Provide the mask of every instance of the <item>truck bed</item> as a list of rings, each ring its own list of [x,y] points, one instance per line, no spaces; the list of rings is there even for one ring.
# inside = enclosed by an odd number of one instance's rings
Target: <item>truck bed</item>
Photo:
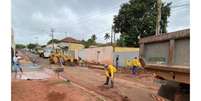
[[[177,82],[189,84],[190,82],[190,29],[184,29],[186,30],[175,31],[177,32],[166,33],[156,36],[145,37],[145,38],[140,39],[140,55],[145,61],[145,69],[155,73],[157,77],[162,78],[160,79],[175,81]]]

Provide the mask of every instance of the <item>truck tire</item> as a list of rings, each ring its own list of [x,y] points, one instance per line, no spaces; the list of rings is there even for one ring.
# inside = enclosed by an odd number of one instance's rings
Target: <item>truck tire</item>
[[[163,85],[162,84],[158,92],[158,95],[168,99],[168,100],[173,101],[190,101],[190,94],[189,96],[190,92],[190,86],[186,84],[181,84],[176,82],[172,82],[170,80],[167,84]]]
[[[162,84],[158,92],[158,95],[168,99],[171,101],[174,101],[175,96],[174,95],[176,94],[178,87],[179,89],[179,84],[174,82],[168,81],[167,84],[163,85]]]
[[[175,94],[174,99],[174,101],[190,101],[190,85],[188,84],[180,84],[180,87]]]

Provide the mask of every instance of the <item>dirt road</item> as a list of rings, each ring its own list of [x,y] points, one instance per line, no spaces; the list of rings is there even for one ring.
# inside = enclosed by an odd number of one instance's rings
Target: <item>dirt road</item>
[[[66,67],[65,70],[65,77],[76,83],[90,90],[92,90],[101,95],[111,99],[114,101],[122,101],[126,100],[131,101],[153,101],[151,94],[156,94],[157,88],[158,88],[156,84],[156,86],[147,86],[137,82],[135,82],[131,80],[125,80],[121,78],[117,77],[115,79],[115,87],[110,89],[107,89],[109,88],[103,86],[103,84],[105,81],[105,77],[103,73],[105,71],[99,71],[91,69],[80,67]]]
[[[44,74],[48,74],[47,79],[35,80],[20,80],[22,79],[16,80],[12,79],[12,101],[105,101],[154,101],[152,95],[155,95],[159,87],[160,86],[153,82],[153,77],[148,74],[145,76],[133,77],[129,74],[115,74],[115,83],[114,88],[109,89],[102,84],[106,81],[105,80],[104,70],[90,69],[86,67],[73,66],[75,67],[69,66],[65,66],[64,72],[61,76],[68,79],[72,82],[66,82],[60,79],[57,79],[54,73],[47,73],[46,69],[50,67],[55,68],[60,67],[57,65],[49,65],[48,60],[35,56],[40,61],[37,63],[40,69],[30,69],[28,65],[24,65],[23,69],[27,71],[25,71],[24,75],[28,75],[33,78],[37,75],[39,78]],[[28,57],[32,57],[34,54],[27,53]]]
[[[67,82],[66,82],[59,80],[35,80],[31,81],[23,80],[15,80],[17,81],[12,81],[12,101],[99,101],[102,99],[97,98],[90,94],[89,94],[82,90],[78,88]]]

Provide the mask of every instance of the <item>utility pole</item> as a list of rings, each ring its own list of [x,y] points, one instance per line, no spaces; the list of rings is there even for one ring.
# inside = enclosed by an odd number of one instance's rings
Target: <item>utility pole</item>
[[[114,33],[114,28],[112,24],[112,28],[111,28],[111,45],[113,49],[113,52],[115,52],[115,46],[114,46],[114,43],[115,43],[115,35],[114,34],[116,34]],[[113,41],[113,37],[114,37],[114,41]],[[113,36],[114,35],[114,36]]]
[[[113,47],[113,29],[111,29],[111,44]]]
[[[114,33],[114,44],[117,44],[115,43],[116,41],[116,33]]]
[[[52,40],[52,45],[54,51],[54,41],[53,43],[54,35],[54,30],[55,29],[51,28],[51,32]]]
[[[114,31],[114,26],[112,26],[113,35],[114,35],[113,48],[113,52],[115,52],[116,42],[116,33]]]
[[[116,33],[114,31],[114,26],[112,24],[112,29],[114,37],[113,41],[114,39],[113,43],[115,44],[116,37]]]
[[[161,4],[162,6],[161,0],[157,0],[157,13],[156,26],[156,31],[155,35],[160,35],[160,28],[161,14]]]

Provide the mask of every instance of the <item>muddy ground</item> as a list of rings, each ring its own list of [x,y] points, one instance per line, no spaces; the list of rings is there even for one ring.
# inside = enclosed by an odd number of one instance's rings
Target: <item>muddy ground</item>
[[[22,80],[14,80],[16,81],[12,81],[12,101],[101,101],[101,99],[97,98],[90,94],[78,88],[67,82],[59,80],[36,80],[30,81],[26,80],[20,81]]]
[[[60,66],[56,65],[49,65],[48,59],[44,59],[30,53],[25,52],[21,52],[21,55],[25,58],[21,65],[30,63],[32,59],[30,58],[34,57],[37,59],[37,63],[40,68],[35,70],[28,67],[28,65],[24,65],[23,68],[25,70],[23,74],[25,78],[26,77],[32,77],[33,79],[26,80],[24,79],[16,79],[12,78],[12,101],[156,101],[155,94],[156,96],[160,85],[154,82],[153,75],[149,73],[139,75],[135,77],[130,74],[117,73],[115,76],[114,87],[109,89],[107,86],[103,86],[105,79],[104,71],[97,69],[91,69],[86,67],[72,66],[64,66],[64,73],[60,74],[63,75],[58,79],[55,73],[49,73],[45,70],[53,71],[51,68],[56,68]],[[37,78],[40,77],[42,73],[49,75],[47,79],[34,79],[34,76],[37,75]],[[63,80],[65,79],[71,80],[69,83]]]

